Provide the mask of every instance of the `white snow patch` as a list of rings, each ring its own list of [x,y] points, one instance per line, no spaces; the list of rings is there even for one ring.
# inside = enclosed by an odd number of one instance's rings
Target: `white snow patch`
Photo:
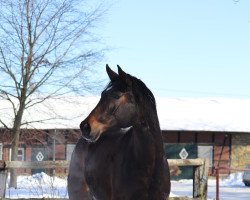
[[[247,187],[243,184],[242,179],[242,172],[238,172],[240,173],[234,173],[224,178],[221,177],[219,181],[219,194],[220,200],[249,200],[250,191],[250,187]],[[176,196],[185,196],[192,197],[193,185],[193,181],[191,180],[181,180],[177,181],[171,181],[172,188],[171,189],[171,193],[175,195]],[[208,181],[208,199],[213,200],[215,199],[216,195],[216,181],[215,179],[210,177]]]
[[[52,177],[42,172],[42,173],[35,174],[31,176],[18,176],[17,183],[17,189],[13,188],[8,188],[6,192],[6,197],[9,198],[68,198],[67,189],[67,182],[66,178],[64,178]]]
[[[229,175],[227,178],[223,179],[222,180],[220,185],[223,186],[244,186],[244,184],[242,180],[243,172],[237,172],[239,173],[234,173]]]
[[[156,97],[157,108],[160,125],[162,130],[197,130],[220,131],[233,131],[250,132],[250,124],[248,119],[250,118],[250,99],[238,99],[216,98],[174,98]],[[61,99],[49,99],[42,104],[38,104],[25,111],[23,118],[25,122],[44,120],[43,121],[30,124],[22,127],[25,128],[49,129],[60,128],[78,128],[81,121],[86,118],[89,113],[97,104],[100,98],[99,96],[87,97],[72,96]],[[5,100],[0,100],[0,114],[5,124],[10,125],[13,123],[13,113],[11,109],[11,104]]]
[[[67,178],[51,177],[44,173],[41,173],[30,176],[19,176],[17,184],[18,185],[17,189],[12,188],[8,188],[6,192],[6,198],[68,198],[67,189]],[[245,186],[242,182],[242,172],[233,174],[225,178],[220,178],[220,200],[249,200],[250,188]],[[171,181],[171,197],[184,196],[192,197],[193,185],[193,180],[180,180],[178,181]],[[215,179],[210,178],[208,182],[208,199],[215,199],[216,193],[216,183]]]

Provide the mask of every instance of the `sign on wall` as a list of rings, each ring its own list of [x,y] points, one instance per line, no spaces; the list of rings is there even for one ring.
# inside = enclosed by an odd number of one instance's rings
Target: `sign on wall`
[[[44,156],[41,151],[39,151],[36,156],[37,161],[43,161],[44,157]]]
[[[182,149],[179,154],[180,158],[182,159],[186,159],[188,156],[189,155],[185,148],[182,148]]]

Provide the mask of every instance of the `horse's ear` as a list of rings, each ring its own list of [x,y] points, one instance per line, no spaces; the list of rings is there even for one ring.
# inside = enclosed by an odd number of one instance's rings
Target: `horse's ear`
[[[130,86],[132,86],[132,81],[130,75],[129,75],[123,71],[119,65],[117,65],[118,69],[118,73],[120,78],[128,84],[128,86],[132,87]]]
[[[121,68],[119,65],[117,65],[118,69],[118,73],[121,78],[125,78],[127,75]]]
[[[108,65],[107,63],[106,66],[106,71],[111,81],[113,81],[117,79],[118,79],[119,75],[118,77],[118,74],[111,70],[109,66]]]

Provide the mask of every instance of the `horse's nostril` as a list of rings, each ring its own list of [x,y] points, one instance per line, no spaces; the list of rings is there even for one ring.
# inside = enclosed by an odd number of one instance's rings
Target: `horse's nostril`
[[[94,142],[99,138],[92,135],[91,134],[91,128],[89,124],[84,122],[83,121],[80,125],[80,128],[82,133],[82,137],[88,141],[89,142]]]
[[[89,124],[87,123],[81,123],[80,126],[81,131],[84,132],[90,132],[90,128],[91,129]]]
[[[83,128],[84,130],[89,132],[90,130],[90,126],[87,122],[86,124],[84,124]]]

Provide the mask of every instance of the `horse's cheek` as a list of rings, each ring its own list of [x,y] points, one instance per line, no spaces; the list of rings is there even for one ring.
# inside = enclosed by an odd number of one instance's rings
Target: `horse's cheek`
[[[120,112],[117,112],[117,114],[116,119],[117,119],[121,122],[125,123],[126,125],[131,126],[136,115],[135,108],[132,104],[126,104],[122,107],[124,108],[118,111]]]

